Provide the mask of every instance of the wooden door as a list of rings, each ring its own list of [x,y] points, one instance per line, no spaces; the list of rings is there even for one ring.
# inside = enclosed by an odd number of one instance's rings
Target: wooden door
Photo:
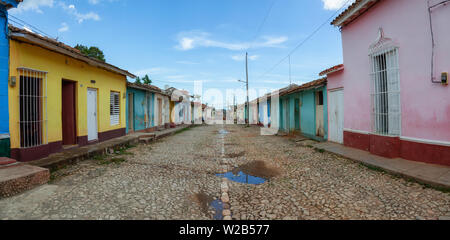
[[[324,103],[323,92],[321,91],[317,92],[316,93],[316,135],[320,137],[324,137],[325,133],[324,124]]]
[[[158,101],[157,105],[158,103],[158,126],[161,126],[162,124],[162,99],[158,98],[157,102]]]
[[[342,90],[333,91],[329,93],[329,135],[328,137],[329,141],[340,143],[342,144],[343,142],[344,115],[344,90],[340,89]]]
[[[62,127],[63,145],[74,145],[77,143],[76,124],[76,103],[75,97],[76,83],[71,81],[67,81],[63,80],[62,83]]]
[[[134,132],[134,94],[132,93],[128,93],[128,126],[129,132]]]

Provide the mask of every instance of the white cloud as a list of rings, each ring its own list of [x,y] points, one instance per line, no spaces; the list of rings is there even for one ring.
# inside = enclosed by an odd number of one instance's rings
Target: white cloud
[[[322,1],[324,4],[324,9],[327,10],[337,10],[343,7],[345,3],[346,4],[349,5],[353,3],[356,0],[322,0]]]
[[[11,9],[9,12],[13,14],[20,13],[24,11],[33,11],[38,13],[42,13],[44,12],[40,9],[43,7],[53,7],[54,1],[55,0],[25,0],[25,1],[19,4],[18,8]]]
[[[61,25],[61,26],[58,30],[58,32],[67,32],[69,29],[69,27],[67,23],[63,22]]]
[[[180,64],[189,65],[195,65],[200,64],[198,62],[186,61],[177,61],[176,63]]]
[[[211,39],[210,34],[205,32],[197,31],[193,31],[189,32],[183,32],[178,35],[178,44],[176,48],[184,51],[193,49],[197,47],[210,47],[221,48],[238,51],[239,50],[245,50],[251,48],[259,48],[272,47],[270,48],[283,47],[280,45],[288,40],[288,38],[284,36],[277,37],[265,36],[261,40],[253,42],[228,42],[215,40]]]
[[[100,2],[105,1],[112,2],[119,1],[117,0],[88,0],[89,3],[93,5],[99,4]]]
[[[232,58],[232,59],[236,61],[244,61],[245,59],[245,55],[234,55],[230,57]],[[259,57],[259,55],[249,55],[248,58],[249,60],[254,61],[258,59]]]
[[[95,12],[81,13],[76,9],[75,5],[71,4],[72,5],[68,5],[63,2],[59,2],[59,6],[63,8],[66,12],[75,17],[79,24],[85,21],[86,20],[91,20],[98,21],[100,20],[100,16],[96,13]]]
[[[152,76],[156,75],[169,74],[174,72],[174,70],[162,67],[154,67],[152,68],[148,68],[139,70],[134,72],[135,75],[138,76],[143,76],[147,74],[147,75]]]

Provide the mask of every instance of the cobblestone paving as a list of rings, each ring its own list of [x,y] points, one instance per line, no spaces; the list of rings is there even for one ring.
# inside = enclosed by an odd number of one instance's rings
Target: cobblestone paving
[[[245,156],[232,159],[234,167],[256,161],[263,161],[268,167],[281,172],[262,185],[250,185],[234,182],[230,184],[229,194],[233,219],[383,219],[437,219],[441,217],[450,215],[450,194],[429,188],[425,188],[421,185],[404,180],[382,172],[370,169],[352,161],[329,153],[322,153],[311,148],[292,141],[289,137],[271,136],[260,136],[260,131],[257,127],[246,128],[239,126],[226,126],[226,130],[230,131],[225,148],[226,153],[237,153],[245,151]]]
[[[68,167],[53,174],[54,178],[51,183],[11,198],[0,200],[0,219],[213,219],[215,211],[207,204],[215,199],[226,199],[229,204],[223,214],[225,218],[242,219],[436,219],[450,215],[450,195],[379,171],[372,170],[350,160],[331,154],[317,151],[305,144],[296,143],[288,137],[272,136],[261,136],[259,128],[238,126],[222,125],[197,127],[148,145],[140,145],[104,159],[100,157]],[[270,180],[260,185],[254,185],[232,182],[215,175],[230,170],[243,171],[257,177],[263,177]]]
[[[123,153],[104,159],[100,158],[89,160],[56,172],[56,178],[51,183],[17,196],[11,198],[0,200],[0,219],[212,219],[213,214],[212,210],[204,207],[205,202],[201,202],[195,195],[202,194],[211,199],[220,197],[220,187],[221,179],[214,175],[219,171],[220,164],[216,159],[216,155],[220,154],[220,146],[216,127],[204,126],[191,129],[148,145],[142,145],[129,149],[127,154]],[[116,159],[116,163],[110,163],[109,159]]]

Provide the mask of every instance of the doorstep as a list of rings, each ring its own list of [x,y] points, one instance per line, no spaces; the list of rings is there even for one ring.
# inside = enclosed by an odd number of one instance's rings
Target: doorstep
[[[400,158],[396,158],[392,159],[374,155],[366,151],[348,147],[340,144],[329,142],[320,143],[314,144],[313,147],[327,151],[353,160],[370,166],[382,169],[392,174],[415,180],[418,182],[441,188],[450,189],[450,167],[407,160]]]
[[[21,163],[17,163],[12,165],[4,166],[0,166],[0,198],[9,197],[31,189],[40,185],[42,185],[48,182],[50,177],[50,174],[48,169]]]

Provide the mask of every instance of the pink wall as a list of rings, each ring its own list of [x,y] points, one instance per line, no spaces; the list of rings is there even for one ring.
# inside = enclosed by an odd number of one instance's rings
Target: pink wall
[[[378,30],[382,26],[386,38],[392,38],[399,48],[399,58],[401,89],[402,115],[402,136],[431,140],[450,141],[450,86],[442,86],[441,84],[431,83],[431,40],[427,1],[423,0],[382,0],[367,12],[342,29],[342,33],[345,71],[343,73],[345,93],[344,99],[345,103],[344,128],[371,132],[370,97],[370,65],[368,53],[369,46],[376,41]],[[450,4],[436,8],[433,13],[434,29],[436,42],[435,73],[439,80],[441,71],[450,72]],[[433,0],[431,4],[441,0]]]
[[[344,87],[344,76],[343,72],[346,70],[340,70],[342,71],[335,72],[327,75],[327,89],[330,90],[337,89],[335,88],[340,88]]]

